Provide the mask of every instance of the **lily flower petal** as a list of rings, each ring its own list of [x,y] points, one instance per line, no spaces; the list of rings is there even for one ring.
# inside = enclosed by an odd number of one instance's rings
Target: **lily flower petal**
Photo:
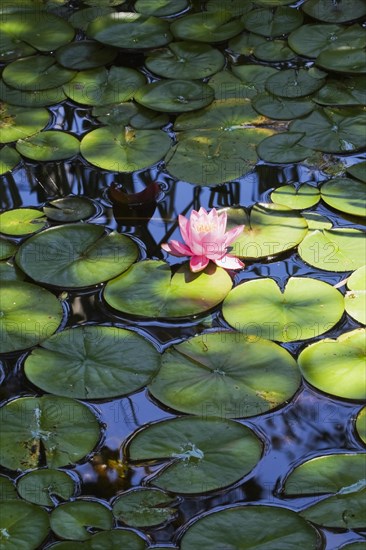
[[[213,260],[216,265],[225,269],[240,269],[246,265],[237,258],[237,257],[227,254],[220,259]]]
[[[225,237],[225,245],[228,246],[237,239],[244,229],[245,225],[240,225],[226,232]]]
[[[164,250],[170,253],[175,256],[181,257],[182,256],[191,256],[192,252],[190,248],[186,245],[176,240],[172,240],[168,242],[170,243],[163,243],[161,246]]]
[[[206,268],[209,262],[208,258],[204,256],[197,256],[195,255],[191,257],[190,264],[190,268],[192,272],[197,272],[201,271]]]
[[[182,215],[179,215],[178,218],[180,231],[183,238],[184,242],[188,244],[189,243],[191,238],[190,235],[190,222],[187,218]]]

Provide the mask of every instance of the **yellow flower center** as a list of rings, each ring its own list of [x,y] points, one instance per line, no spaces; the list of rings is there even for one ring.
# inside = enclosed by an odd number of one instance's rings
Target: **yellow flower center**
[[[217,224],[213,223],[197,223],[199,224],[195,224],[195,230],[199,233],[206,233],[217,230]]]

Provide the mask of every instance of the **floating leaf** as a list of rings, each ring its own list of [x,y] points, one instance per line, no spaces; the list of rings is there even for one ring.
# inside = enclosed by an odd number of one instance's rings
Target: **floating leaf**
[[[319,89],[325,82],[324,73],[318,74],[305,69],[289,69],[285,70],[279,71],[267,79],[265,87],[268,92],[276,96],[291,98],[303,97],[311,94]]]
[[[342,334],[336,339],[326,338],[309,346],[302,351],[298,360],[300,368],[306,380],[318,389],[338,397],[357,400],[366,398],[366,376],[364,367],[365,361],[365,329],[357,329],[356,330]]]
[[[60,499],[67,500],[72,497],[75,491],[75,481],[65,471],[49,469],[41,469],[30,472],[19,478],[17,485],[17,489],[20,496],[25,500],[38,505],[53,507]]]
[[[233,507],[224,509],[205,515],[190,525],[183,535],[180,546],[181,550],[190,550],[194,548],[200,548],[200,550],[211,550],[215,548],[228,548],[244,550],[255,548],[262,550],[271,550],[275,548],[292,549],[303,546],[310,550],[318,548],[318,536],[316,530],[297,513],[288,509],[272,506],[249,506]]]
[[[300,210],[309,208],[317,204],[320,199],[320,192],[318,188],[305,183],[297,187],[289,185],[280,186],[271,193],[271,200],[275,203],[284,205],[296,210],[296,209]]]
[[[163,491],[157,489],[141,487],[124,492],[117,497],[113,504],[113,514],[117,520],[133,527],[148,527],[157,526],[173,520],[176,514],[176,509],[170,507],[175,499]]]
[[[137,247],[133,240],[116,232],[106,234],[103,226],[80,223],[51,228],[38,234],[24,242],[20,247],[16,256],[16,261],[26,274],[38,282],[69,288],[78,288],[97,284],[114,277],[125,270],[137,259],[138,253]]]
[[[169,116],[164,113],[159,113],[156,111],[150,110],[131,102],[124,102],[116,105],[95,106],[93,109],[92,114],[97,117],[99,121],[106,125],[117,126],[131,126],[137,129],[157,129],[169,124]]]
[[[302,212],[302,216],[306,219],[308,226],[309,231],[313,231],[317,230],[328,229],[332,228],[332,224],[329,220],[329,219],[315,212],[311,212],[305,211],[307,212]]]
[[[48,124],[50,118],[50,114],[45,108],[32,108],[32,109],[4,104],[2,104],[0,110],[0,143],[7,143],[15,141],[25,138],[40,131]]]
[[[146,541],[135,532],[124,529],[114,529],[109,531],[104,531],[96,534],[91,537],[88,542],[84,544],[84,548],[87,543],[89,549],[92,550],[118,549],[129,550],[147,550],[148,546]],[[70,549],[68,550],[74,550],[74,548]]]
[[[1,232],[7,235],[16,236],[29,235],[43,228],[47,223],[47,222],[42,211],[29,208],[18,208],[20,209],[9,210],[0,214],[0,220]]]
[[[305,57],[316,58],[322,50],[326,48],[339,38],[338,37],[345,30],[343,26],[332,24],[325,24],[312,23],[303,25],[295,30],[289,35],[288,40],[289,46],[298,54]]]
[[[366,444],[366,407],[365,405],[358,413],[356,420],[356,430],[358,435],[362,441]]]
[[[209,419],[202,419],[194,417],[181,417],[148,425],[133,435],[128,444],[127,451],[130,460],[136,462],[157,462],[163,465],[155,472],[151,482],[158,487],[175,493],[192,494],[219,489],[236,482],[250,471],[256,464],[261,456],[262,446],[260,441],[248,427],[230,420]]]
[[[359,77],[356,76],[343,78],[342,81],[329,79],[325,85],[311,98],[317,103],[324,105],[336,106],[341,105],[358,106],[366,103],[366,81],[364,77]]]
[[[1,352],[6,353],[24,349],[33,346],[48,337],[56,331],[61,321],[63,313],[62,307],[58,299],[52,294],[46,290],[40,287],[29,283],[21,282],[3,281],[0,290],[1,313],[0,322]]]
[[[58,103],[66,99],[66,97],[61,86],[55,88],[44,90],[38,90],[28,91],[7,86],[1,79],[0,84],[0,99],[6,103],[13,105],[24,107],[39,107],[57,104]]]
[[[23,281],[26,277],[24,273],[19,269],[15,266],[13,264],[11,260],[9,261],[0,261],[0,281]]]
[[[54,200],[49,202],[48,205],[43,207],[43,211],[48,219],[61,222],[73,222],[87,219],[96,214],[96,208],[92,201],[86,197],[74,196],[70,196]]]
[[[304,116],[314,109],[314,103],[309,98],[289,99],[283,98],[264,92],[253,98],[252,105],[261,114],[276,120],[290,120]]]
[[[135,101],[150,109],[166,112],[182,112],[195,110],[204,107],[212,102],[214,95],[212,88],[206,84],[193,81],[176,79],[178,80],[163,80],[140,87],[134,97]]]
[[[88,500],[77,500],[72,502],[68,502],[59,506],[53,510],[50,516],[50,524],[52,530],[58,537],[71,540],[78,540],[82,541],[91,539],[91,528],[104,530],[113,528],[113,519],[111,511],[101,503]]]
[[[17,246],[15,243],[0,236],[0,260],[6,259],[12,256],[15,252],[17,248]]]
[[[107,47],[94,41],[83,40],[85,41],[74,42],[66,45],[58,49],[55,53],[55,57],[58,63],[64,67],[75,70],[83,70],[90,69],[109,64],[113,61],[117,54],[117,50],[111,47]]]
[[[229,324],[245,334],[285,342],[303,340],[319,336],[334,326],[342,316],[344,310],[343,295],[332,286],[324,282],[309,278],[293,277],[288,280],[285,288],[282,292],[273,279],[266,278],[252,280],[239,285],[232,290],[224,301],[223,306],[223,316]]]
[[[254,49],[261,44],[266,43],[266,38],[254,33],[250,33],[243,31],[237,36],[233,38],[229,41],[229,48],[235,53],[243,55],[248,56],[254,53]]]
[[[17,500],[19,499],[15,486],[12,480],[7,477],[3,476],[0,476],[0,501]]]
[[[233,66],[232,69],[233,74],[240,79],[240,80],[245,86],[247,90],[246,96],[252,99],[256,97],[259,93],[263,92],[265,88],[265,84],[268,78],[272,76],[277,74],[278,72],[275,68],[267,66],[257,65],[243,65]]]
[[[71,134],[64,131],[56,131],[50,130],[48,131],[43,131],[23,140],[18,140],[16,147],[20,154],[33,160],[42,161],[54,161],[68,159],[78,154],[80,149],[80,143],[78,139]]]
[[[254,56],[258,59],[263,61],[272,62],[282,62],[291,60],[295,58],[296,54],[293,50],[288,47],[287,40],[278,39],[268,41],[255,47],[254,52]]]
[[[19,398],[9,402],[1,408],[1,428],[0,439],[1,443],[0,462],[3,466],[13,470],[26,470],[39,467],[41,463],[51,468],[55,468],[73,463],[81,459],[93,449],[99,440],[100,432],[98,420],[88,407],[75,400],[51,396],[27,397]]]
[[[366,510],[365,502],[366,490],[365,488],[356,492],[335,495],[325,499],[318,503],[300,512],[301,516],[314,523],[323,526],[335,528],[350,529],[359,529],[363,527]]]
[[[13,550],[18,549],[37,550],[42,544],[49,532],[49,521],[47,512],[43,509],[35,505],[20,501],[7,501],[0,504],[0,525],[1,541],[3,550]]]
[[[269,137],[260,142],[257,148],[258,155],[266,162],[277,163],[294,163],[303,160],[312,154],[312,150],[311,149],[302,145],[304,134],[299,132],[284,132]]]
[[[14,169],[19,162],[20,162],[21,158],[17,151],[12,147],[5,145],[0,151],[0,176]]]
[[[161,17],[172,15],[180,12],[187,8],[188,4],[186,0],[137,0],[134,5],[135,10],[140,13],[144,15],[151,15]]]
[[[330,23],[342,23],[354,20],[366,15],[366,6],[362,0],[345,0],[333,2],[333,0],[307,0],[301,7],[306,14],[316,19]]]
[[[195,315],[202,313],[214,307],[222,301],[231,288],[232,284],[231,278],[226,271],[211,264],[203,271],[199,273],[192,273],[187,264],[182,265],[172,276],[170,266],[164,262],[151,260],[135,263],[126,273],[107,283],[104,292],[104,298],[109,305],[117,310],[128,314],[156,318],[183,317]]]
[[[349,178],[333,178],[322,184],[320,189],[321,197],[327,204],[336,209],[356,216],[366,216],[366,185],[362,182],[356,181]]]
[[[346,170],[348,174],[349,174],[355,178],[365,183],[366,183],[366,161],[362,161],[364,162],[359,162],[350,166],[348,166]]]
[[[89,24],[97,18],[104,15],[111,14],[115,12],[112,7],[107,7],[101,6],[99,2],[98,5],[94,7],[79,9],[71,14],[68,20],[72,26],[85,32]]]
[[[259,337],[253,338],[247,335],[245,328],[241,323],[235,323],[238,332],[218,332],[198,335],[191,339],[165,351],[162,357],[161,368],[148,387],[153,396],[165,405],[181,412],[205,416],[222,416],[234,418],[244,417],[262,413],[281,405],[294,394],[300,385],[301,377],[294,360],[288,352],[274,343]]]
[[[42,347],[34,349],[25,361],[24,369],[27,377],[32,383],[47,392],[62,396],[86,399],[98,399],[124,395],[131,393],[146,385],[159,367],[159,354],[151,344],[136,333],[114,327],[94,326],[85,326],[65,330],[54,335],[42,343]],[[65,385],[65,376],[68,381]]]
[[[8,85],[23,91],[35,91],[51,89],[61,86],[72,79],[76,72],[57,65],[55,58],[50,55],[35,55],[33,56],[24,58],[14,61],[6,66],[2,74],[4,82]]]
[[[364,51],[363,46],[356,46],[354,45],[346,46],[342,44],[336,44],[333,46],[328,48],[320,53],[320,54],[316,60],[316,64],[322,68],[331,71],[354,74],[366,73],[366,63],[364,57]]]
[[[353,543],[347,544],[343,546],[342,545],[342,550],[366,550],[366,542],[359,541]]]
[[[266,37],[275,37],[290,33],[302,24],[303,16],[300,11],[292,8],[279,6],[281,7],[273,9],[259,8],[254,10],[243,16],[242,20],[247,30]]]
[[[244,24],[238,19],[233,19],[230,11],[221,10],[217,12],[203,12],[184,16],[174,21],[171,25],[170,29],[176,39],[189,40],[200,42],[208,42],[213,43],[225,41],[239,34],[244,29]]]
[[[360,323],[366,325],[366,266],[363,266],[355,271],[349,278],[347,283],[348,291],[345,296],[345,308],[348,314]]]
[[[235,0],[207,0],[205,4],[205,9],[210,12],[226,11],[231,13],[232,17],[238,17],[247,13],[253,8],[251,1]]]
[[[307,263],[319,269],[338,272],[354,270],[366,264],[366,253],[365,240],[366,236],[364,232],[356,229],[344,228],[316,230],[306,236],[299,246],[298,252],[303,260]]]

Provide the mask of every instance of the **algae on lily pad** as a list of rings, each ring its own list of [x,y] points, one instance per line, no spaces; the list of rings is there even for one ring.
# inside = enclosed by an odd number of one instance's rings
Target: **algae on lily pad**
[[[54,335],[42,342],[42,346],[34,349],[26,359],[24,369],[26,376],[33,384],[47,392],[57,395],[85,399],[102,399],[125,395],[136,391],[146,385],[159,367],[159,355],[155,348],[141,336],[133,332],[115,327],[109,327],[93,325],[67,329]],[[65,376],[68,381],[65,385]]]
[[[223,315],[227,322],[241,332],[259,337],[285,342],[297,341],[317,337],[332,328],[341,318],[344,310],[343,295],[336,289],[327,283],[310,278],[292,277],[288,281],[283,292],[274,280],[269,278],[256,279],[242,283],[233,289],[224,300],[223,307]]]
[[[59,537],[64,539],[84,541],[89,540],[92,536],[91,528],[103,530],[111,529],[113,525],[113,517],[111,511],[105,506],[99,502],[88,500],[83,500],[70,501],[56,507],[52,512],[50,516],[50,525],[53,532]]]
[[[306,380],[318,389],[341,398],[357,400],[366,399],[366,375],[364,366],[366,354],[365,343],[365,329],[360,328],[350,332],[343,333],[336,339],[326,338],[307,347],[302,351],[298,359],[299,366]]]
[[[113,516],[119,521],[134,528],[145,527],[152,527],[167,523],[175,518],[177,510],[171,506],[178,501],[176,498],[171,496],[162,490],[144,487],[138,487],[119,494],[113,503]]]
[[[5,145],[0,151],[0,176],[14,169],[19,162],[20,162],[21,158],[19,154],[13,147]]]
[[[281,186],[275,189],[271,194],[271,200],[277,204],[282,204],[296,210],[300,210],[309,208],[317,204],[320,199],[320,192],[318,188],[307,183],[303,183],[297,187],[290,185]]]
[[[168,407],[182,412],[203,416],[222,416],[234,418],[245,417],[263,413],[280,405],[292,397],[300,385],[301,377],[295,361],[288,352],[276,344],[257,336],[253,338],[247,335],[244,327],[236,323],[237,332],[218,332],[198,335],[191,339],[166,350],[162,356],[161,368],[147,387],[154,397]]]
[[[0,143],[8,143],[22,139],[32,135],[43,129],[48,123],[50,119],[50,114],[46,109],[41,107],[37,108],[29,108],[10,105],[3,103],[0,107]]]
[[[322,184],[320,190],[322,199],[330,206],[345,213],[357,216],[366,216],[366,184],[362,182],[344,177],[342,178],[333,178]]]
[[[115,232],[105,233],[104,226],[80,223],[51,228],[36,235],[24,242],[20,247],[16,256],[16,262],[23,271],[35,281],[61,287],[77,288],[99,284],[123,272],[137,259],[138,249],[134,241],[126,236]]]
[[[56,468],[74,463],[80,460],[93,450],[100,437],[100,427],[96,416],[87,406],[75,400],[46,395],[42,397],[21,397],[9,402],[1,408],[1,426],[0,439],[1,443],[0,458],[0,464],[12,470],[25,470],[37,468],[41,465],[46,465],[51,468]]]
[[[74,136],[64,131],[47,130],[33,135],[28,138],[18,140],[16,147],[17,151],[23,156],[40,162],[49,161],[54,161],[68,159],[78,154],[80,149],[80,141]]]
[[[49,533],[50,529],[48,514],[45,510],[36,505],[25,502],[13,500],[15,501],[5,501],[0,504],[0,522],[1,544],[3,550],[14,550],[18,549],[37,550]]]
[[[212,88],[208,85],[198,81],[178,79],[176,80],[161,80],[157,82],[147,84],[139,88],[134,97],[135,101],[147,108],[159,111],[177,113],[195,110],[204,107],[212,102],[214,95]]]
[[[252,430],[241,424],[233,421],[209,418],[203,419],[195,417],[180,417],[147,425],[135,432],[129,440],[125,451],[131,462],[136,463],[142,462],[145,466],[150,461],[154,466],[154,475],[148,479],[150,483],[160,488],[180,494],[192,494],[221,489],[236,482],[251,471],[260,459],[262,451],[262,444]],[[156,470],[157,463],[162,466]]]
[[[1,233],[11,236],[18,236],[29,235],[44,228],[47,223],[47,221],[42,211],[30,208],[18,208],[20,209],[8,210],[0,214],[0,229]]]
[[[55,507],[59,500],[68,500],[74,495],[76,486],[74,480],[66,471],[53,469],[44,469],[35,470],[27,473],[18,479],[17,484],[17,489],[20,496],[26,501],[43,506]]]
[[[360,323],[366,325],[366,265],[357,269],[350,277],[347,282],[348,290],[345,295],[345,309],[350,316]]]
[[[43,211],[47,217],[49,219],[60,222],[74,222],[87,219],[96,214],[96,207],[93,202],[89,198],[82,196],[68,196],[50,201],[47,205],[43,207]]]

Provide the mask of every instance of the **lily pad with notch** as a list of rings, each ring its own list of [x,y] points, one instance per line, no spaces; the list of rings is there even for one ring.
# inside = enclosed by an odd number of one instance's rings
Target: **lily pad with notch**
[[[325,49],[340,37],[345,29],[343,26],[334,24],[327,24],[311,23],[303,25],[295,30],[289,35],[288,40],[289,45],[293,51],[302,56],[306,57],[315,58]]]
[[[64,160],[74,157],[79,153],[80,147],[80,143],[78,139],[71,134],[64,131],[52,130],[46,130],[24,139],[19,139],[16,144],[17,151],[23,156],[40,162]]]
[[[21,160],[19,153],[12,147],[5,145],[0,151],[0,175],[6,174],[8,172],[14,169]]]
[[[50,525],[52,530],[58,537],[69,540],[84,541],[90,540],[92,536],[91,528],[103,530],[108,530],[112,528],[113,524],[113,519],[112,512],[105,506],[99,502],[83,499],[67,502],[58,506],[53,510],[50,516]]]
[[[61,85],[55,88],[44,90],[35,90],[31,91],[14,88],[6,85],[4,81],[0,79],[0,99],[6,103],[22,107],[40,107],[52,105],[59,103],[65,100],[66,96]]]
[[[244,23],[238,19],[233,18],[231,12],[220,9],[220,11],[214,12],[205,12],[186,15],[174,21],[171,25],[170,30],[176,39],[213,43],[222,42],[230,39],[239,34],[244,28]]]
[[[136,129],[143,129],[148,130],[161,128],[169,123],[169,116],[165,113],[160,113],[143,107],[132,102],[124,102],[114,105],[94,106],[92,112],[93,116],[97,117],[99,121],[108,126],[131,126]]]
[[[294,59],[297,55],[288,45],[287,40],[281,39],[273,39],[275,40],[270,40],[256,46],[253,53],[256,58],[262,61],[271,62],[284,62],[289,61]]]
[[[332,528],[338,528],[350,530],[355,529],[362,529],[366,512],[366,496],[365,479],[357,487],[346,489],[345,491],[329,497],[301,511],[300,515],[309,521],[317,525]]]
[[[309,208],[317,204],[320,199],[320,192],[318,188],[303,182],[302,184],[297,186],[289,185],[280,186],[271,193],[271,200],[275,203],[284,205],[295,210],[301,210]]]
[[[244,31],[237,36],[236,36],[229,41],[229,49],[238,54],[248,56],[253,54],[256,47],[267,42],[266,38],[257,34]]]
[[[303,21],[303,15],[301,11],[285,6],[286,7],[281,6],[274,8],[257,8],[252,10],[247,14],[243,16],[241,20],[243,21],[246,30],[266,37],[278,37],[289,33],[299,27],[300,27]]]
[[[103,226],[79,223],[56,227],[44,231],[30,238],[21,245],[16,255],[16,262],[26,274],[37,282],[69,288],[79,288],[98,284],[111,278],[123,272],[137,259],[138,249],[134,241],[125,235],[114,232],[106,233]]]
[[[307,0],[301,7],[304,12],[315,19],[327,22],[328,23],[344,23],[358,19],[365,15],[366,15],[366,7],[363,0],[336,0],[335,2],[332,0]]]
[[[176,517],[177,509],[172,506],[177,504],[177,498],[170,495],[162,490],[144,487],[138,487],[119,494],[113,503],[113,515],[118,521],[135,528],[146,527],[153,527],[168,523]]]
[[[19,59],[7,65],[4,69],[2,75],[3,79],[6,84],[22,91],[35,91],[52,89],[63,85],[71,80],[75,75],[75,71],[61,67],[56,61],[54,57],[50,55],[36,55]]]
[[[343,212],[357,216],[366,216],[366,187],[365,183],[344,177],[342,178],[333,178],[322,184],[320,188],[321,198],[330,206]]]
[[[349,315],[361,324],[366,325],[366,265],[357,269],[350,277],[347,282],[348,290],[345,295],[345,309]]]
[[[259,94],[253,98],[252,103],[253,107],[261,114],[276,120],[290,120],[304,116],[312,111],[315,107],[313,101],[307,97],[295,99],[284,98],[270,94],[266,92]]]
[[[310,95],[322,87],[325,82],[325,78],[326,74],[322,71],[302,69],[285,69],[287,70],[278,71],[267,79],[265,86],[266,90],[273,95],[293,99]]]
[[[74,495],[76,487],[73,478],[65,471],[54,469],[39,469],[27,473],[17,480],[17,489],[20,496],[26,501],[43,506],[53,507],[57,505],[60,500],[68,500]]]
[[[49,519],[46,511],[38,506],[25,502],[15,501],[5,501],[0,504],[0,530],[3,539],[2,546],[4,550],[14,550],[17,548],[27,548],[27,550],[36,550],[40,547],[50,531]]]
[[[2,234],[19,237],[20,236],[29,235],[42,229],[47,225],[47,221],[42,211],[30,208],[20,208],[16,209],[4,211],[0,215],[0,229]]]
[[[366,104],[366,81],[365,77],[359,76],[350,76],[348,77],[344,77],[340,82],[340,79],[329,79],[325,85],[312,97],[312,100],[318,104],[332,106],[360,106]]]
[[[44,128],[48,123],[50,119],[50,114],[46,109],[41,107],[37,108],[29,108],[11,105],[3,103],[0,109],[0,143],[8,143],[31,136]]]
[[[231,485],[249,473],[261,457],[262,449],[262,443],[252,431],[247,427],[234,421],[209,418],[203,419],[196,417],[181,417],[155,423],[148,425],[134,433],[128,442],[125,451],[132,463],[151,462],[155,465],[153,476],[149,478],[149,483],[165,490],[180,494],[192,494],[215,490]],[[156,469],[157,462],[161,467]]]
[[[55,51],[55,58],[60,65],[66,68],[74,70],[85,70],[107,65],[113,62],[118,53],[117,49],[107,46],[105,46],[97,42],[89,40],[83,40],[85,41],[74,42],[65,45]]]
[[[43,211],[47,218],[59,222],[74,222],[88,219],[94,216],[97,210],[95,205],[91,199],[83,196],[67,196],[48,202],[46,206],[43,207]]]
[[[37,468],[42,464],[52,468],[56,468],[77,462],[93,450],[100,437],[100,428],[98,420],[94,413],[85,405],[75,400],[51,396],[41,397],[22,397],[9,402],[1,408],[1,429],[0,438],[1,442],[0,461],[1,465],[13,470],[25,470]]]
[[[199,82],[188,80],[176,79],[178,80],[164,80],[144,85],[135,93],[134,98],[137,102],[147,108],[158,111],[176,113],[190,111],[199,109],[211,103],[214,97],[214,93],[212,89],[209,85]]]
[[[296,132],[283,132],[268,137],[258,144],[257,151],[260,158],[267,162],[285,164],[298,162],[304,160],[312,154],[312,149],[303,145],[304,133]]]
[[[134,5],[134,9],[139,13],[144,15],[160,17],[164,17],[177,14],[182,11],[189,7],[187,0],[137,0]]]
[[[246,86],[247,90],[246,97],[253,99],[260,93],[264,91],[266,82],[270,77],[278,74],[278,70],[273,67],[253,64],[249,65],[244,64],[244,65],[233,66],[232,69],[233,74]]]

